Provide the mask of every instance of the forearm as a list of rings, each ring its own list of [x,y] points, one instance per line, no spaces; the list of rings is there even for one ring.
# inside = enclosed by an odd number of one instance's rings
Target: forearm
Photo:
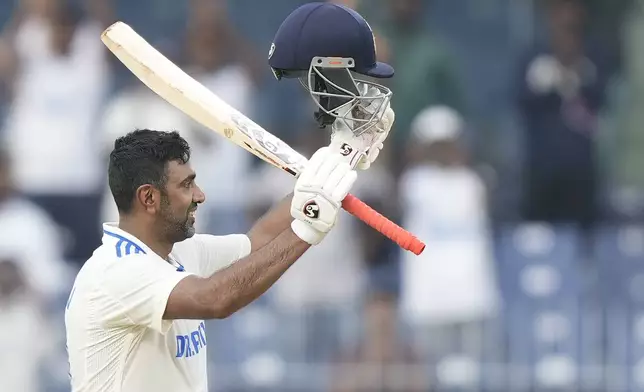
[[[260,249],[243,258],[226,268],[218,271],[208,278],[189,277],[180,282],[174,290],[168,301],[164,318],[169,319],[200,319],[225,318],[246,306],[268,290],[285,272],[310,246],[294,234],[291,229],[287,228],[274,239]]]
[[[231,268],[226,269],[214,275],[210,279],[211,287],[210,296],[222,304],[222,313],[226,316],[232,314],[246,306],[267,291],[310,246],[295,235],[290,228],[286,228],[279,236],[256,252],[234,264]]]
[[[255,223],[247,234],[251,242],[251,252],[257,251],[275,239],[276,237],[289,228],[293,219],[290,212],[291,201],[294,194],[290,193],[258,220]]]

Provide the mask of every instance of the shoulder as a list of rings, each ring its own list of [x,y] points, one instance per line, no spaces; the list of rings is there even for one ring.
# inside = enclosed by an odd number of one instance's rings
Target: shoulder
[[[249,254],[251,250],[251,242],[248,236],[244,234],[232,234],[220,236],[205,234],[197,234],[192,237],[174,245],[172,256],[189,270],[198,271],[203,275],[211,275],[214,271],[224,267],[237,260]]]
[[[89,297],[97,300],[101,298],[133,298],[144,294],[158,282],[173,281],[179,278],[185,274],[177,274],[178,269],[169,263],[165,262],[160,258],[144,254],[133,254],[117,256],[113,247],[100,246],[94,254],[83,266],[77,275],[75,285],[83,288],[86,293],[92,293]]]
[[[191,255],[200,252],[202,246],[204,241],[204,236],[208,236],[205,234],[196,234],[191,237],[180,242],[174,244],[171,254],[181,256]]]
[[[115,236],[112,241],[107,241],[97,248],[92,255],[85,263],[81,269],[78,278],[89,279],[100,285],[105,284],[119,280],[128,280],[132,277],[146,274],[151,276],[160,273],[172,272],[176,269],[168,263],[164,262],[160,257],[148,254],[137,244],[125,238],[121,237]]]
[[[243,234],[213,235],[199,233],[181,242],[175,244],[172,252],[180,256],[199,253],[206,251],[212,248],[218,249],[237,248],[247,242],[250,247],[250,240],[247,235]]]
[[[133,269],[142,267],[155,268],[164,264],[160,262],[159,257],[153,257],[144,253],[133,251],[135,245],[128,246],[125,242],[114,244],[109,243],[99,246],[85,263],[81,269],[94,271],[99,276],[116,272],[121,273],[125,273]]]
[[[110,237],[111,241],[107,241],[101,246],[102,250],[106,257],[120,259],[127,256],[138,255],[140,259],[147,255],[146,254],[145,250],[135,242],[117,233],[105,229],[103,232],[105,236]]]

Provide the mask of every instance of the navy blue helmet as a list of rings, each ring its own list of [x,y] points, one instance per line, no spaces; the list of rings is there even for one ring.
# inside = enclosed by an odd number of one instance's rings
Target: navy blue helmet
[[[308,71],[313,57],[331,57],[352,58],[355,63],[352,71],[361,74],[379,78],[388,78],[394,76],[394,70],[390,65],[376,60],[376,45],[372,29],[364,18],[354,10],[338,4],[319,2],[311,2],[303,5],[295,10],[283,21],[274,38],[269,54],[269,64],[277,73],[293,71]]]
[[[296,9],[283,21],[276,34],[269,50],[268,63],[277,79],[290,78],[298,78],[313,96],[320,110],[314,114],[322,127],[332,124],[338,117],[351,121],[352,127],[356,132],[362,132],[379,121],[383,113],[379,110],[370,114],[360,113],[360,108],[368,107],[377,98],[385,108],[390,99],[391,91],[387,88],[370,81],[354,79],[353,73],[375,78],[391,78],[394,74],[394,68],[388,64],[377,61],[377,51],[374,34],[369,24],[359,13],[347,7],[333,3],[319,2],[305,3]]]

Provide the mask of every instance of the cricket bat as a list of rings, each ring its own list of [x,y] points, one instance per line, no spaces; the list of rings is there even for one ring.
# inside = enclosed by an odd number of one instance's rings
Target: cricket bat
[[[118,20],[101,34],[101,40],[114,55],[137,77],[149,88],[172,105],[199,123],[224,137],[265,161],[296,177],[301,173],[308,159],[228,104],[213,92],[187,74],[157,50],[127,24]],[[354,196],[350,194],[343,200],[342,208],[404,248],[418,255],[424,250],[425,244],[413,235],[376,211]]]

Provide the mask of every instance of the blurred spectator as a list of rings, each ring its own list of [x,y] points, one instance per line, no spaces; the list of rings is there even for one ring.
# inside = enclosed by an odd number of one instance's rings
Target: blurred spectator
[[[189,0],[187,25],[188,40],[195,39],[200,42],[186,41],[190,47],[189,51],[206,48],[209,44],[214,53],[192,53],[193,60],[200,56],[204,57],[199,61],[202,67],[213,69],[233,64],[243,66],[243,72],[256,84],[260,84],[265,76],[269,74],[263,51],[261,55],[248,39],[248,35],[241,31],[234,23],[229,12],[229,6],[227,0]],[[202,28],[209,33],[203,36],[199,34]]]
[[[342,349],[333,364],[333,370],[329,392],[387,391],[406,392],[423,392],[428,391],[429,379],[426,368],[419,359],[415,349],[398,329],[396,309],[396,296],[391,293],[374,293],[368,297],[363,314],[364,331],[357,343]]]
[[[597,126],[597,116],[604,103],[608,72],[602,61],[601,53],[597,53],[592,42],[587,43],[585,33],[585,7],[581,0],[549,0],[546,7],[548,20],[549,42],[531,47],[519,67],[517,102],[525,130],[524,151],[525,156],[524,219],[554,222],[574,222],[586,227],[596,220],[598,183],[594,140]]]
[[[338,349],[356,338],[357,319],[355,312],[364,288],[364,274],[365,250],[358,228],[364,225],[348,214],[340,214],[338,224],[322,243],[308,250],[284,275],[271,290],[271,297],[278,310],[289,320],[282,330],[287,353],[286,361],[327,362]],[[288,194],[295,182],[294,178],[269,165],[261,164],[250,182],[253,186],[250,192],[252,199],[251,219],[259,217],[271,205]],[[377,166],[370,169],[370,175],[359,178],[351,193],[367,198],[382,187],[382,182],[387,180],[386,173],[380,173]],[[318,148],[329,141],[326,131],[316,129],[311,132],[301,133],[295,148],[307,157],[312,155]]]
[[[40,367],[48,354],[52,352],[54,340],[46,318],[42,314],[38,296],[33,293],[34,287],[30,285],[29,280],[17,261],[0,256],[0,348],[0,390],[5,391],[38,392],[48,390],[48,386],[40,385]]]
[[[610,197],[612,212],[616,212],[620,217],[641,219],[644,214],[644,171],[640,169],[644,166],[644,133],[641,129],[644,119],[644,54],[641,49],[644,44],[644,2],[634,0],[628,10],[628,14],[618,32],[623,35],[622,45],[617,46],[623,50],[623,70],[617,79],[615,94],[611,95],[610,108],[603,124],[599,148],[604,153],[602,165],[607,171],[609,176],[606,187]]]
[[[193,0],[187,27],[185,66],[186,71],[232,106],[250,118],[255,118],[254,111],[256,86],[253,72],[254,66],[249,65],[245,45],[229,20],[224,2],[220,0],[215,1]],[[188,139],[193,150],[192,163],[200,178],[199,183],[208,198],[201,214],[206,223],[206,231],[213,234],[226,234],[232,232],[243,232],[248,229],[248,222],[244,219],[248,193],[248,177],[253,159],[252,155],[208,129],[193,122]]]
[[[103,168],[100,152],[100,141],[95,128],[95,123],[108,87],[109,73],[105,59],[105,50],[99,38],[104,24],[94,18],[85,18],[79,9],[67,2],[49,1],[48,7],[36,8],[42,12],[21,14],[12,32],[11,43],[15,58],[13,98],[4,132],[3,145],[9,146],[17,189],[45,209],[70,235],[70,246],[66,251],[66,258],[77,263],[83,262],[100,242],[100,225],[98,213],[100,202],[100,186],[103,179]]]
[[[386,0],[386,15],[382,18],[377,17],[375,11],[367,9],[372,7],[372,1],[363,1],[358,4],[358,11],[363,12],[373,27],[377,42],[379,60],[388,62],[395,68],[396,74],[392,79],[383,81],[393,90],[392,108],[396,111],[396,119],[391,139],[399,148],[403,148],[409,135],[410,125],[413,118],[420,110],[429,105],[440,104],[448,105],[459,110],[464,110],[465,98],[455,62],[444,43],[427,27],[426,18],[429,2],[421,0]]]
[[[402,251],[401,313],[404,321],[412,328],[418,345],[428,356],[439,355],[457,349],[456,345],[462,343],[461,330],[479,325],[481,321],[495,316],[498,302],[491,245],[492,238],[488,222],[486,189],[480,177],[468,166],[467,153],[461,143],[465,125],[463,118],[453,109],[443,106],[431,106],[420,112],[413,121],[409,153],[414,163],[404,170],[400,183],[400,193],[403,209],[403,226],[417,235],[426,243],[426,250],[418,256]]]
[[[39,207],[15,192],[12,182],[10,164],[7,153],[0,150],[0,259],[11,260],[17,264],[23,273],[27,283],[39,300],[53,305],[66,292],[72,276],[63,259],[63,238],[59,232],[59,228],[51,219],[48,214]]]

